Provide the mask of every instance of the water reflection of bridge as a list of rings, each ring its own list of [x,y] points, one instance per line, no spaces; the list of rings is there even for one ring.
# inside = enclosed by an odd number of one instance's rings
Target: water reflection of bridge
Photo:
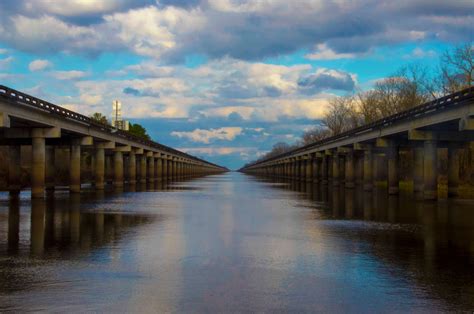
[[[12,198],[3,204],[4,211],[0,214],[0,228],[7,237],[0,237],[0,247],[4,248],[6,255],[32,256],[36,258],[68,258],[77,254],[86,254],[106,246],[111,246],[131,230],[138,226],[149,223],[157,218],[156,216],[135,213],[111,211],[104,207],[90,208],[94,203],[88,201],[88,197],[82,198],[78,195],[65,196],[61,197],[41,199],[26,199]],[[97,202],[103,197],[99,196],[94,198]]]
[[[380,263],[387,272],[387,276],[410,281],[438,299],[443,300],[454,309],[463,308],[467,310],[474,308],[474,298],[466,298],[466,294],[459,291],[472,291],[469,295],[474,296],[474,275],[472,271],[474,264],[474,217],[472,201],[416,202],[410,193],[390,196],[385,189],[375,189],[369,193],[363,193],[362,189],[348,189],[324,185],[319,186],[297,180],[276,180],[260,179],[273,184],[275,188],[291,190],[297,192],[300,205],[309,209],[306,213],[315,224],[307,228],[346,239],[355,246],[350,248],[369,258],[374,259],[374,267]]]

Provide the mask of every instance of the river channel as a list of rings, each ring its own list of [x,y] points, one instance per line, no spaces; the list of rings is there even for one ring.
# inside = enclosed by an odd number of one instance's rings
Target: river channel
[[[474,311],[474,203],[470,201],[419,202],[406,195],[390,197],[381,191],[365,193],[359,189],[350,190],[290,181],[277,182],[238,173],[227,173],[178,182],[161,183],[118,191],[97,192],[86,188],[79,196],[60,190],[44,200],[31,200],[28,192],[22,192],[19,199],[8,200],[8,194],[0,194],[0,311],[40,311],[181,312],[397,312]]]

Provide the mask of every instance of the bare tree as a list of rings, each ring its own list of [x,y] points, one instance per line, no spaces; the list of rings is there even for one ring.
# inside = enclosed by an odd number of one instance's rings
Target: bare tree
[[[457,46],[451,51],[445,52],[440,61],[440,83],[442,91],[445,94],[453,93],[460,90],[474,85],[474,43],[471,42]]]
[[[352,96],[343,96],[330,99],[328,107],[323,120],[324,123],[331,132],[332,135],[336,135],[353,128],[359,126],[361,122],[361,117],[356,104],[355,98]]]
[[[358,109],[365,124],[399,112],[412,108],[432,99],[436,98],[437,93],[432,79],[428,74],[428,70],[417,64],[412,64],[402,68],[392,75],[375,83],[374,89],[364,92],[357,93],[358,105]]]
[[[321,126],[317,126],[310,129],[303,133],[301,140],[301,146],[308,145],[321,140],[327,138],[331,136],[331,131],[327,128]]]

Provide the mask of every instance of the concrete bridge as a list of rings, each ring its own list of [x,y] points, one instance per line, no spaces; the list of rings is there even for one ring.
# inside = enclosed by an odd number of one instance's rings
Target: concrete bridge
[[[157,180],[171,180],[223,172],[227,169],[158,143],[135,136],[127,132],[96,122],[88,117],[4,86],[0,85],[0,137],[1,145],[8,145],[8,189],[11,194],[18,194],[22,187],[20,180],[21,172],[20,166],[22,146],[31,146],[30,182],[32,198],[44,197],[46,190],[54,190],[56,185],[57,167],[65,162],[69,168],[69,189],[73,194],[81,191],[81,170],[84,163],[84,152],[90,152],[93,174],[91,182],[97,190],[104,189],[108,173],[115,187],[120,188],[126,183],[131,184],[153,182]],[[69,158],[57,158],[58,154],[55,151],[60,149],[67,149]]]
[[[371,190],[376,186],[387,187],[390,194],[398,194],[400,189],[400,157],[403,153],[410,156],[413,167],[411,178],[413,183],[413,191],[424,199],[430,200],[438,198],[438,157],[440,149],[448,149],[448,196],[453,197],[459,196],[460,154],[474,139],[474,87],[466,89],[343,133],[282,154],[256,162],[239,170],[243,172],[281,178],[289,178],[323,184],[343,185],[347,188],[353,188],[357,184],[363,184],[365,190]]]

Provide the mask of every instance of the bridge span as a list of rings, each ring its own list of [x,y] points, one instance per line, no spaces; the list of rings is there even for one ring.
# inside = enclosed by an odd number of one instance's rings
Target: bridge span
[[[75,193],[80,192],[84,178],[81,179],[81,169],[84,164],[84,152],[89,152],[92,174],[90,181],[96,189],[102,190],[110,177],[114,187],[123,187],[124,183],[132,184],[152,182],[165,179],[180,179],[194,176],[225,172],[227,169],[156,142],[139,137],[132,134],[95,121],[88,117],[10,88],[0,85],[0,144],[8,146],[8,189],[11,194],[17,194],[25,185],[22,181],[21,159],[22,146],[31,146],[30,173],[31,196],[35,198],[44,196],[46,190],[53,190],[57,184],[57,166],[67,164],[69,175],[69,191]],[[65,159],[56,150],[66,149],[69,157]]]
[[[243,172],[261,175],[309,181],[321,184],[343,185],[347,188],[353,188],[357,184],[363,184],[365,190],[371,190],[376,186],[387,187],[390,194],[398,194],[400,189],[400,156],[402,152],[409,153],[413,167],[411,176],[413,191],[424,199],[430,200],[438,198],[438,157],[440,149],[448,149],[448,196],[453,197],[458,196],[459,190],[460,160],[460,152],[469,146],[474,139],[474,87],[463,90],[343,133],[279,155],[255,162],[239,170]]]

